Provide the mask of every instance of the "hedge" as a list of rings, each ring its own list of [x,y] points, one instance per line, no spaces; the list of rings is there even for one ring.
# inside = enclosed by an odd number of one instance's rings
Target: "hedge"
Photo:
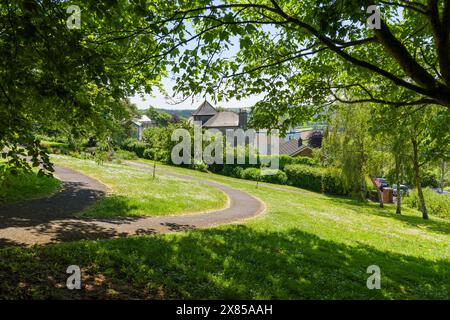
[[[324,193],[336,195],[347,195],[348,193],[346,189],[345,185],[341,176],[341,170],[337,168],[325,168],[322,172],[322,192]]]
[[[266,174],[261,176],[262,181],[270,183],[279,184],[286,184],[288,179],[286,173],[280,170],[266,170],[268,171],[272,171],[271,174]]]
[[[318,162],[311,158],[298,156],[300,157],[293,157],[286,155],[276,155],[270,156],[260,155],[258,161],[258,163],[263,163],[261,162],[267,163],[274,160],[274,159],[278,158],[279,165],[279,169],[284,171],[284,170],[287,165],[302,164],[310,166],[318,166]]]
[[[224,165],[222,170],[220,173],[224,175],[233,177],[238,178],[242,178],[242,173],[244,169],[242,167],[238,166],[228,165]]]
[[[267,174],[268,172],[265,174],[262,174],[262,170],[259,168],[248,168],[241,171],[240,178],[249,180],[260,181],[277,184],[286,184],[287,180],[287,176],[286,173],[280,170],[275,170],[267,169],[272,174]]]
[[[322,170],[319,168],[301,164],[295,165],[287,165],[284,169],[285,173],[287,174],[288,184],[298,187],[318,192],[322,192]]]
[[[298,187],[313,191],[336,195],[347,195],[348,193],[341,177],[341,171],[337,168],[328,168],[314,167],[302,164],[298,164],[294,165],[287,165],[284,170],[287,175],[288,184]]]

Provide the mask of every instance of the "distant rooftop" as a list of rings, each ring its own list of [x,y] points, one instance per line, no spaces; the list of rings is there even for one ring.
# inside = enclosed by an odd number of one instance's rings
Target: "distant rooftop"
[[[303,150],[309,148],[308,146],[302,145],[304,144],[299,145],[299,140],[297,139],[291,139],[293,140],[285,141],[281,141],[279,147],[279,154],[285,154],[290,156],[294,156],[296,155]]]
[[[194,116],[213,115],[217,114],[217,110],[206,100],[191,114]]]
[[[152,122],[152,121],[148,116],[144,115],[135,118],[131,121],[135,124],[139,126],[141,126],[143,124],[147,124]]]
[[[204,127],[238,127],[239,125],[239,115],[234,112],[224,111],[225,112],[221,112],[217,113],[204,124]]]

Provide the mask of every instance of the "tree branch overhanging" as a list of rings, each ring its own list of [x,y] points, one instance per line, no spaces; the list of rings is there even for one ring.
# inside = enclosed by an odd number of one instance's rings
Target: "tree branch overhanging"
[[[311,25],[286,13],[280,6],[276,0],[269,0],[272,6],[264,4],[243,3],[215,5],[201,7],[177,11],[171,19],[179,19],[179,15],[185,18],[191,13],[195,13],[198,18],[202,16],[201,12],[210,10],[214,12],[238,9],[252,10],[269,13],[265,16],[277,16],[281,19],[250,19],[246,21],[225,21],[215,17],[207,17],[207,19],[215,19],[218,23],[209,30],[229,24],[242,24],[246,23],[263,24],[276,24],[281,25],[292,30],[291,25],[296,26],[310,34],[321,42],[325,47],[353,65],[366,69],[391,81],[397,85],[422,95],[428,100],[450,108],[450,89],[448,85],[443,85],[411,56],[405,46],[392,34],[383,20],[381,29],[375,31],[375,37],[348,42],[330,38]],[[395,60],[407,76],[412,79],[415,83],[408,81],[405,76],[399,76],[365,60],[358,59],[343,49],[357,45],[362,45],[372,42],[378,42],[382,44],[385,52]],[[429,14],[429,6],[424,6],[419,3],[408,1],[399,1],[398,6]],[[173,50],[195,38],[200,37],[201,33],[187,40],[183,41],[159,56],[167,55]],[[450,1],[446,0],[445,12],[450,11]],[[440,69],[442,73],[442,58],[439,54]],[[384,1],[390,6],[396,3]],[[442,33],[441,22],[437,25]],[[443,16],[442,21],[450,18]],[[444,28],[448,33],[450,28]]]

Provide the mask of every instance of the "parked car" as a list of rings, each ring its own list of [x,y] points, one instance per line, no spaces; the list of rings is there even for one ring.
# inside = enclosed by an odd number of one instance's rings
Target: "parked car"
[[[441,195],[450,195],[450,191],[441,189],[442,188],[433,188],[432,190]]]
[[[400,193],[402,197],[403,195],[408,193],[409,192],[409,188],[406,185],[400,184]],[[393,195],[396,196],[397,196],[397,184],[393,184],[392,187],[393,191]]]

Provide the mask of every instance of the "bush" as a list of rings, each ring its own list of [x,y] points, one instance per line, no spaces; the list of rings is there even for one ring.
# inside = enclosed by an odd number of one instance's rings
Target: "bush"
[[[322,192],[324,193],[336,195],[347,195],[347,191],[344,183],[342,179],[341,172],[338,168],[327,168],[322,171]]]
[[[290,157],[292,160],[292,164],[303,164],[311,166],[318,166],[318,161],[312,158],[299,156],[300,157]]]
[[[316,166],[318,165],[317,161],[311,158],[307,157],[293,157],[286,155],[277,155],[269,156],[261,155],[263,156],[259,156],[259,163],[262,163],[262,161],[267,162],[273,160],[273,158],[278,157],[279,164],[279,168],[280,170],[284,170],[287,165],[298,164],[303,164],[311,166]]]
[[[148,148],[150,149],[145,149],[143,153],[143,158],[144,158],[168,164],[171,163],[170,154],[167,150],[160,149],[156,148]]]
[[[154,160],[156,152],[156,150],[151,148],[147,149],[145,149],[143,153],[143,158],[147,159]]]
[[[271,174],[267,174],[261,175],[261,180],[265,182],[277,184],[286,184],[288,179],[286,173],[280,170],[268,170],[266,171],[270,171]]]
[[[52,141],[41,141],[40,144],[41,148],[46,149],[44,150],[48,152],[46,153],[61,154],[68,154],[69,152],[69,147],[67,143],[58,142]]]
[[[94,158],[95,162],[99,165],[104,165],[102,164],[106,161],[110,161],[112,160],[110,152],[101,150],[102,151],[97,151],[94,156]]]
[[[313,148],[320,148],[322,147],[323,135],[322,131],[318,130],[313,130],[308,136],[308,145]]]
[[[298,187],[318,192],[322,192],[322,169],[302,164],[297,164],[295,165],[287,165],[284,170],[287,176],[288,184]]]
[[[85,152],[81,152],[71,151],[70,153],[69,151],[69,156],[76,158],[82,159],[85,160],[94,160],[94,155],[90,153]]]
[[[237,178],[242,178],[242,173],[244,169],[243,168],[239,166],[225,165],[222,170],[221,173],[221,174]]]
[[[262,180],[261,179],[261,169],[257,168],[247,168],[243,170],[242,169],[241,178],[244,179],[258,181]]]
[[[190,168],[195,170],[203,172],[207,172],[208,170],[208,165],[203,162],[197,163],[193,163],[195,162],[191,163]]]
[[[144,152],[147,147],[147,144],[144,142],[134,139],[128,139],[124,142],[123,149],[133,152],[139,157],[144,157]]]
[[[134,152],[119,149],[115,151],[114,156],[115,159],[126,160],[134,160],[138,158],[136,154]]]
[[[442,195],[437,193],[431,189],[425,188],[423,190],[425,201],[426,206],[430,215],[445,218],[450,219],[450,195]],[[403,202],[406,206],[420,210],[419,202],[418,197],[417,190],[414,190],[404,197]]]

